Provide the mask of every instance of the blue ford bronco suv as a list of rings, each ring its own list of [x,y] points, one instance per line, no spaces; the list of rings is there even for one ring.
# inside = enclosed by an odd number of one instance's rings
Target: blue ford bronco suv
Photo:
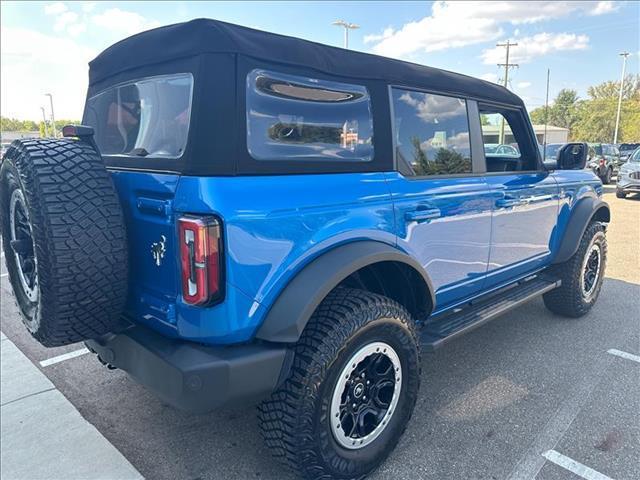
[[[420,349],[433,349],[540,295],[549,310],[566,317],[585,316],[599,296],[606,262],[605,224],[611,219],[599,179],[585,168],[587,144],[568,144],[558,153],[556,165],[543,165],[523,101],[498,85],[454,73],[204,19],[154,29],[116,43],[91,62],[83,125],[65,127],[63,139],[16,140],[8,150],[0,170],[0,211],[9,277],[26,327],[46,347],[83,341],[107,367],[122,369],[169,404],[196,413],[232,403],[257,402],[259,421],[268,448],[304,478],[361,478],[379,466],[396,445],[413,412],[420,382]],[[518,145],[511,154],[493,155],[483,146],[498,142]],[[497,138],[484,125],[508,124],[508,138]]]

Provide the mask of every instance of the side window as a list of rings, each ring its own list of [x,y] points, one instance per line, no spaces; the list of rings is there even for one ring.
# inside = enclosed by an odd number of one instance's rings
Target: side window
[[[392,99],[394,118],[394,135],[397,161],[401,172],[411,175],[423,176],[472,173],[472,168],[468,118],[465,99],[392,88]]]
[[[536,150],[531,146],[531,142],[526,131],[526,125],[518,111],[480,106],[480,116],[486,163],[488,172],[503,172],[537,170],[537,163]]]
[[[373,124],[370,97],[365,87],[260,70],[254,70],[248,74],[246,93],[247,145],[250,155],[257,160],[286,160],[369,161],[373,159]]]

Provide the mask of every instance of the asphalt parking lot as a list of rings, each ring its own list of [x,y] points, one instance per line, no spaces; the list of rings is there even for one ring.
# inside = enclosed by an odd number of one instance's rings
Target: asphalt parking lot
[[[614,350],[640,356],[640,196],[616,199],[613,186],[607,186],[605,196],[612,208],[612,221],[608,232],[609,252],[606,279],[598,304],[585,318],[573,321],[553,316],[538,299],[433,353],[423,354],[421,393],[409,428],[394,453],[372,479],[426,479],[554,479],[577,478],[564,467],[578,468],[583,478],[640,479],[640,362],[608,352]],[[82,344],[47,350],[30,337],[19,321],[2,261],[1,294],[1,329],[94,426],[148,479],[286,479],[291,478],[269,455],[261,441],[253,406],[222,410],[206,415],[187,415],[163,404],[120,371],[109,371],[88,353],[44,366],[40,362],[82,348]]]

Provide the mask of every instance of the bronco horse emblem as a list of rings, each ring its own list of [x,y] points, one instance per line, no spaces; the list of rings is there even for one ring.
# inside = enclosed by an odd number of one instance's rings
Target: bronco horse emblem
[[[155,262],[156,266],[160,266],[165,254],[166,250],[165,241],[166,243],[166,237],[162,234],[160,242],[154,242],[151,247],[152,256]]]

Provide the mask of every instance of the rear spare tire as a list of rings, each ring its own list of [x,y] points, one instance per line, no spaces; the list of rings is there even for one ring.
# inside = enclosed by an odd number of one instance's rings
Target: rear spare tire
[[[99,155],[89,144],[71,139],[36,139],[13,141],[0,166],[0,217],[2,240],[9,277],[24,324],[33,336],[46,347],[60,346],[96,337],[117,329],[126,298],[128,266],[126,234],[122,211],[112,180]]]

